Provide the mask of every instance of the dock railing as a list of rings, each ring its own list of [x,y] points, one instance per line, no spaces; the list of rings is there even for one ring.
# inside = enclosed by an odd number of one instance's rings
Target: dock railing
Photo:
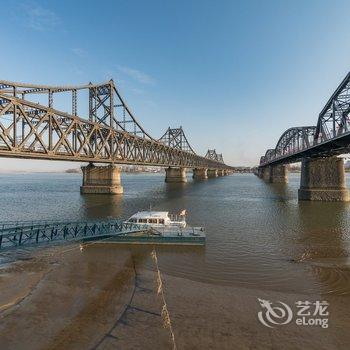
[[[148,225],[127,222],[120,220],[106,220],[104,221],[70,222],[48,221],[40,221],[6,222],[0,223],[0,251],[6,249],[17,247],[35,245],[41,243],[71,241],[80,241],[107,238],[117,235],[122,235],[146,231],[148,230]]]

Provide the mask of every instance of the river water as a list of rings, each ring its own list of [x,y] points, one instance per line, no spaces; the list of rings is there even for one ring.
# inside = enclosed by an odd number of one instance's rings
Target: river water
[[[123,174],[124,196],[80,195],[79,190],[82,175],[76,174],[0,174],[1,207],[0,212],[0,221],[41,219],[80,220],[116,217],[126,218],[139,210],[146,209],[151,205],[154,210],[168,210],[173,213],[187,208],[189,224],[205,226],[207,234],[206,248],[172,247],[157,248],[161,271],[169,275],[219,286],[235,287],[302,295],[308,296],[319,295],[324,298],[349,295],[350,288],[350,205],[346,203],[297,202],[297,193],[300,179],[298,174],[290,174],[288,185],[268,184],[251,174],[237,174],[204,181],[189,181],[185,184],[164,184],[164,174]],[[152,262],[145,261],[146,266]],[[346,301],[346,309],[350,304]]]
[[[280,290],[348,294],[350,290],[349,276],[342,268],[348,268],[350,248],[350,208],[348,203],[337,203],[297,202],[297,190],[299,186],[299,174],[289,174],[289,185],[267,184],[251,174],[238,174],[200,182],[189,181],[185,184],[165,184],[163,175],[156,174],[123,175],[124,195],[120,197],[103,195],[83,196],[78,192],[82,176],[75,174],[16,174],[14,175],[0,175],[0,186],[1,200],[0,221],[17,220],[46,220],[50,219],[71,221],[116,217],[126,218],[139,210],[148,209],[151,204],[154,210],[168,210],[175,213],[187,208],[189,224],[205,226],[207,233],[207,246],[203,249],[186,251],[186,248],[164,249],[162,266],[169,272],[180,276],[222,284],[230,284]],[[308,264],[294,264],[301,261],[313,261],[312,267]]]

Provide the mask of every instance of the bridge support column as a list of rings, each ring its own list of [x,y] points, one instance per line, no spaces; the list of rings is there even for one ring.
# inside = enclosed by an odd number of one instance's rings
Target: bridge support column
[[[165,182],[170,183],[183,183],[187,182],[186,171],[186,169],[184,168],[175,168],[169,167],[165,169],[166,171],[166,173]]]
[[[216,178],[218,175],[218,173],[216,169],[209,169],[208,168],[207,173],[208,178]]]
[[[217,172],[218,176],[224,176],[224,170],[220,169],[218,169]]]
[[[271,166],[266,166],[260,169],[262,169],[262,175],[261,177],[264,181],[269,182],[270,182],[271,168]]]
[[[287,166],[285,165],[273,165],[271,166],[270,167],[270,177],[269,182],[274,183],[288,183],[288,173]]]
[[[208,178],[207,171],[207,169],[203,168],[196,168],[194,169],[193,170],[193,179],[199,180],[203,180]]]
[[[82,167],[83,175],[83,182],[81,188],[81,194],[122,194],[123,192],[123,188],[121,184],[120,173],[120,168],[113,165],[105,166],[94,166],[92,163],[87,166]]]
[[[319,201],[349,201],[350,199],[349,192],[346,185],[345,176],[344,163],[343,159],[335,157],[329,157],[327,158],[318,158],[314,159],[306,158],[302,160],[301,177],[300,188],[298,192],[298,200]]]

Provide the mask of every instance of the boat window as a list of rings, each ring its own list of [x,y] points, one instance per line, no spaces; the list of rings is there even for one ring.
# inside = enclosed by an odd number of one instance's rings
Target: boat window
[[[159,219],[159,224],[164,224],[164,219]]]
[[[157,224],[157,219],[148,219],[148,222],[153,224]]]
[[[147,223],[147,219],[139,219],[139,223]]]

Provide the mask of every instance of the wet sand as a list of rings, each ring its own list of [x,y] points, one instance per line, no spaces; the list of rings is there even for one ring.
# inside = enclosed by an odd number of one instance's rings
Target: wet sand
[[[164,328],[161,314],[162,302],[157,292],[156,272],[149,260],[149,252],[135,259],[131,250],[117,248],[113,245],[94,244],[81,251],[77,245],[42,249],[32,253],[24,260],[16,261],[5,266],[0,271],[0,349],[173,349],[169,329]],[[329,330],[318,327],[300,327],[291,324],[283,328],[269,329],[261,325],[256,318],[259,307],[256,297],[284,301],[291,304],[298,300],[305,300],[305,295],[290,294],[209,284],[169,275],[162,273],[162,278],[177,348],[184,349],[347,349],[350,338],[346,327],[349,323],[350,317],[341,310],[348,304],[348,296],[338,297],[335,304],[328,298],[333,307]],[[315,295],[316,300],[323,297]]]
[[[139,276],[130,253],[108,249],[107,253],[100,247],[87,248],[82,251],[76,245],[41,250],[24,261],[16,261],[3,268],[0,274],[0,303],[1,307],[0,320],[0,349],[105,349],[118,347],[125,348],[151,348],[156,338],[158,344],[165,348],[171,347],[168,332],[162,326],[160,299],[155,295],[154,272]]]

